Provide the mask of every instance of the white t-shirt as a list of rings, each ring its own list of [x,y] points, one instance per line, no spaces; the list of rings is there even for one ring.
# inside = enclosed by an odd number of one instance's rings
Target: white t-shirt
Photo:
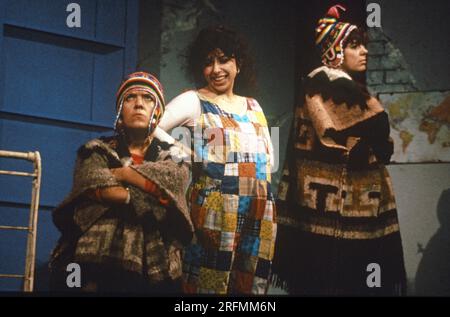
[[[201,106],[199,98],[195,90],[190,90],[179,95],[169,102],[166,106],[165,112],[158,126],[165,131],[169,131],[176,127],[181,126],[189,127],[194,127],[197,119],[201,116]]]

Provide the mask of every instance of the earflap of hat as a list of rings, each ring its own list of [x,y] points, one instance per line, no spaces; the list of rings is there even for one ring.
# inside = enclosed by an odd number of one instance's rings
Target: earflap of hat
[[[152,111],[150,118],[148,130],[148,135],[151,135],[154,131],[158,125],[161,119],[164,112],[164,108],[162,104],[160,103],[158,99],[157,100],[155,106]]]

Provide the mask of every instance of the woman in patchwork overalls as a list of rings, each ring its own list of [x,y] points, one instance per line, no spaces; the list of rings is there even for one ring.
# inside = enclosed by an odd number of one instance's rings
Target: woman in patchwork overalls
[[[246,44],[236,32],[220,26],[203,29],[189,48],[187,64],[188,70],[200,88],[182,93],[168,104],[159,128],[168,131],[180,126],[189,128],[193,134],[192,181],[189,193],[191,213],[196,232],[196,240],[184,250],[183,277],[184,291],[188,293],[232,294],[265,294],[267,290],[276,233],[274,198],[271,191],[271,165],[273,161],[273,150],[266,119],[262,109],[256,100],[235,94],[235,89],[242,89],[252,81],[251,65]]]

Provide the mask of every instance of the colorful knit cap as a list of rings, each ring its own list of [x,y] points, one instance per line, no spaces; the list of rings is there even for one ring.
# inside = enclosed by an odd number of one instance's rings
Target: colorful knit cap
[[[320,51],[323,64],[335,68],[339,67],[343,63],[344,55],[343,43],[350,33],[358,27],[349,23],[337,22],[340,17],[339,10],[347,11],[342,5],[335,5],[329,9],[325,17],[318,21],[318,26],[316,29],[316,40],[315,42]]]
[[[151,94],[155,100],[155,105],[150,118],[148,135],[152,133],[158,124],[165,110],[165,104],[163,87],[156,77],[146,72],[135,72],[125,77],[118,90],[116,96],[116,104],[117,114],[114,127],[117,131],[117,125],[121,115],[123,106],[124,99],[130,90],[138,88],[137,89],[145,91]]]

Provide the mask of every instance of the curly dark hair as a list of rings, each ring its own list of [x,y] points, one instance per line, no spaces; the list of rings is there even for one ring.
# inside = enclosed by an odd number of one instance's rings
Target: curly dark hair
[[[236,93],[243,95],[249,95],[254,93],[256,89],[256,82],[253,61],[249,53],[247,42],[242,36],[235,31],[222,25],[217,26],[212,26],[202,29],[196,38],[187,49],[186,60],[186,65],[187,75],[194,80],[197,88],[205,87],[206,82],[203,76],[203,70],[206,64],[208,55],[216,49],[221,49],[225,56],[236,58],[235,59],[240,72],[236,79],[234,86]]]

